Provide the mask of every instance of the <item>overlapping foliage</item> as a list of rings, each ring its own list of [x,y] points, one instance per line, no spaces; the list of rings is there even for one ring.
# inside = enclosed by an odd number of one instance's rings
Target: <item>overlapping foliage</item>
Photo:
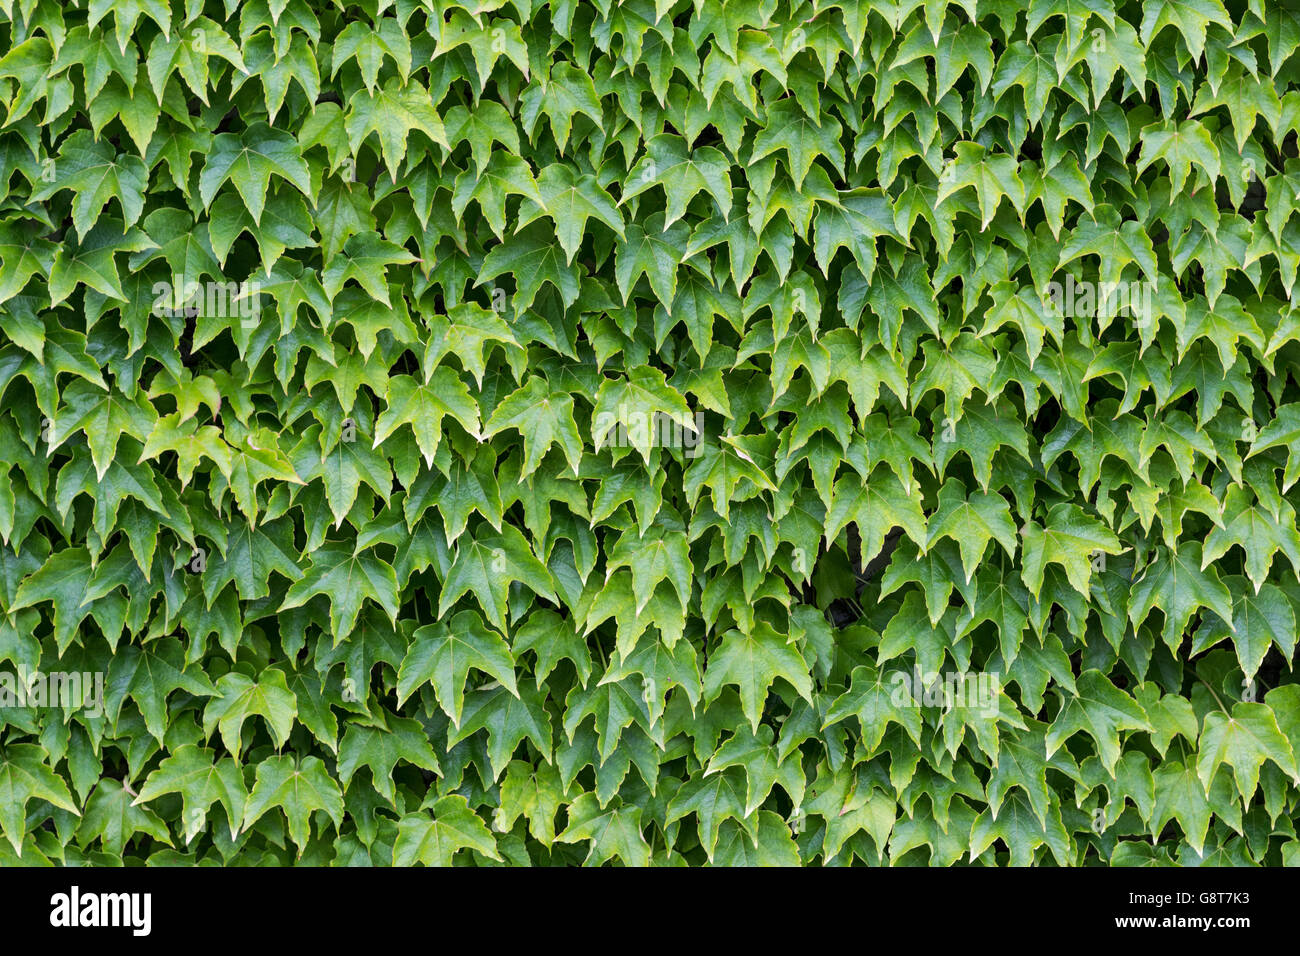
[[[1279,2],[1203,0],[798,0],[421,0],[0,0],[0,541],[0,691],[43,674],[103,675],[104,705],[0,707],[0,863],[1023,864],[1288,863],[1298,859],[1300,692],[1291,669],[1300,596],[1298,343],[1300,16]],[[1104,288],[1138,291],[1118,310]]]

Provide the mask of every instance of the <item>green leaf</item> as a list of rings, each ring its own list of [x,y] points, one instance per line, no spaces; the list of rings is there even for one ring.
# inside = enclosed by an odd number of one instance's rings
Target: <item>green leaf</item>
[[[1232,766],[1238,792],[1245,804],[1254,796],[1261,766],[1268,759],[1294,780],[1300,780],[1300,775],[1290,743],[1280,730],[1272,709],[1263,703],[1240,702],[1233,705],[1231,713],[1212,711],[1205,716],[1198,747],[1197,775],[1208,793],[1216,771],[1223,763]]]
[[[167,828],[160,817],[147,807],[137,806],[133,801],[133,795],[120,782],[110,779],[101,779],[86,802],[85,810],[77,829],[78,840],[84,847],[98,839],[105,852],[114,856],[120,856],[127,843],[140,833],[144,833],[153,839],[170,845],[172,841]]]
[[[781,678],[788,682],[800,696],[811,703],[812,687],[807,665],[799,651],[789,639],[766,624],[760,622],[747,634],[735,628],[723,636],[722,644],[710,659],[704,673],[704,691],[706,700],[716,699],[725,685],[734,685],[739,689],[743,709],[753,731],[757,731],[769,690],[776,679]]]
[[[600,807],[594,794],[584,793],[569,805],[569,822],[565,829],[556,839],[564,843],[590,842],[584,865],[599,865],[614,857],[627,866],[649,866],[651,861],[651,851],[642,832],[640,823],[641,809],[634,807]]]
[[[496,842],[486,825],[469,807],[464,797],[459,795],[449,795],[438,800],[432,804],[430,816],[421,811],[405,816],[398,822],[396,839],[393,850],[393,863],[398,866],[410,866],[417,863],[428,866],[451,866],[456,852],[466,849],[478,852],[494,860],[501,860]]]
[[[297,698],[288,688],[283,671],[273,668],[261,672],[256,680],[244,674],[232,671],[217,681],[215,699],[208,703],[203,712],[204,735],[209,737],[214,729],[219,729],[223,743],[238,758],[242,745],[242,729],[245,722],[254,715],[262,717],[277,747],[284,747],[298,712]],[[248,812],[252,813],[253,805],[250,798]]]
[[[1061,694],[1061,708],[1047,732],[1045,743],[1049,758],[1072,734],[1082,731],[1092,738],[1103,766],[1112,775],[1121,753],[1120,734],[1123,730],[1151,730],[1151,723],[1141,705],[1119,689],[1100,671],[1091,669],[1082,673],[1077,680],[1077,692]]]
[[[314,812],[322,811],[340,828],[343,822],[343,798],[338,786],[320,759],[308,756],[300,761],[289,755],[267,757],[257,765],[256,779],[246,805],[243,824],[246,829],[273,808],[280,808],[288,822],[290,838],[298,848],[299,857],[306,848],[311,829],[311,817]]]
[[[330,604],[330,620],[336,643],[352,631],[365,600],[370,599],[382,607],[391,619],[395,620],[398,612],[398,592],[396,576],[392,568],[369,550],[353,552],[343,543],[329,542],[312,555],[311,563],[304,574],[290,586],[280,607],[285,610],[300,606],[316,595],[326,595]]]
[[[5,748],[0,765],[0,827],[17,855],[22,856],[27,804],[34,798],[79,815],[79,811],[65,783],[46,763],[42,748],[33,744],[10,744]]]
[[[308,168],[293,137],[283,131],[274,129],[263,123],[254,123],[241,134],[226,133],[216,136],[200,177],[200,196],[205,207],[210,206],[221,185],[228,180],[233,184],[256,225],[261,221],[272,176],[287,181],[314,202],[314,193]]]
[[[518,696],[514,674],[514,661],[509,647],[499,634],[487,627],[478,614],[466,611],[457,614],[449,622],[420,628],[413,636],[413,642],[398,672],[398,696],[403,701],[422,685],[431,684],[444,711],[458,728],[463,710],[465,681],[471,668],[481,671],[501,682],[513,695]]]

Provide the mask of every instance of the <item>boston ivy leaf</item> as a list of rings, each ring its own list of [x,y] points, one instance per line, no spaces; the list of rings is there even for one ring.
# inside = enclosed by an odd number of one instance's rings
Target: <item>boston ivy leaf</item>
[[[478,614],[465,610],[457,614],[448,623],[427,626],[416,631],[410,649],[398,673],[398,695],[403,700],[425,683],[431,683],[444,711],[456,726],[460,725],[463,707],[465,682],[470,669],[474,668],[492,676],[517,696],[514,673],[514,661],[508,646],[501,636],[486,626]]]
[[[343,798],[338,785],[319,758],[307,757],[299,761],[289,754],[266,758],[257,765],[256,780],[246,804],[243,826],[248,827],[273,808],[280,808],[288,822],[290,838],[298,848],[299,856],[306,847],[311,830],[311,817],[314,812],[323,811],[339,828],[343,821]]]
[[[394,865],[409,866],[419,863],[428,866],[451,866],[456,852],[466,849],[474,850],[494,860],[500,860],[496,842],[486,825],[469,807],[464,797],[459,795],[448,795],[432,804],[431,815],[421,810],[403,817],[398,823],[396,840],[393,847]]]

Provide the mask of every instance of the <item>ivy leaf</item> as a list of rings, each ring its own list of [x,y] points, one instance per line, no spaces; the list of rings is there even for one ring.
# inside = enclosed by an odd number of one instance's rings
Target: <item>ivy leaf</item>
[[[797,647],[786,637],[764,623],[758,623],[748,634],[734,628],[723,636],[722,644],[710,659],[704,673],[704,690],[706,700],[716,699],[725,685],[734,685],[739,688],[743,709],[752,729],[756,733],[770,687],[777,678],[784,678],[807,702],[812,703],[812,687],[807,664]]]
[[[183,803],[182,819],[187,823],[187,836],[194,836],[192,823],[205,818],[213,804],[220,803],[225,810],[231,838],[235,839],[241,826],[247,793],[243,777],[236,762],[230,757],[216,758],[212,751],[196,745],[185,745],[178,748],[162,761],[149,776],[132,802],[137,805],[147,803],[170,793],[180,793]]]
[[[832,116],[809,117],[793,99],[782,99],[768,110],[767,122],[756,136],[750,162],[754,163],[778,149],[785,151],[788,161],[787,168],[796,189],[801,188],[816,156],[825,157],[837,171],[841,171],[844,163],[844,151],[838,140],[843,126]]]
[[[1208,793],[1216,770],[1225,763],[1232,767],[1237,788],[1244,803],[1255,794],[1260,769],[1266,760],[1273,762],[1293,780],[1300,779],[1291,745],[1281,732],[1271,708],[1262,703],[1239,702],[1233,705],[1231,713],[1212,711],[1205,716],[1198,747],[1197,775]]]
[[[640,824],[641,809],[634,807],[613,806],[601,808],[594,794],[584,793],[569,805],[569,822],[565,829],[556,839],[560,842],[571,843],[590,841],[585,865],[598,865],[616,857],[627,866],[649,866],[652,853],[642,832]]]
[[[465,611],[457,614],[447,623],[427,626],[417,630],[413,636],[413,642],[398,672],[398,696],[403,701],[426,682],[432,684],[440,704],[455,726],[459,727],[463,709],[465,682],[471,667],[495,678],[513,694],[518,696],[514,673],[514,661],[509,647],[500,635],[484,625],[482,618],[473,612]]]
[[[391,566],[382,561],[370,550],[354,551],[342,542],[328,542],[312,555],[312,561],[300,579],[293,581],[279,609],[286,610],[300,606],[315,595],[327,595],[330,603],[330,620],[336,643],[352,631],[365,600],[369,598],[382,607],[391,619],[395,621],[398,611],[398,589],[396,576]]]
[[[685,429],[694,433],[695,426],[690,410],[682,396],[669,386],[662,371],[646,366],[631,368],[625,378],[608,378],[603,381],[596,396],[593,412],[593,436],[599,448],[618,437],[614,429],[620,429],[628,442],[649,462],[652,442],[657,434],[656,417],[661,415]]]
[[[1030,521],[1021,530],[1023,554],[1023,581],[1036,598],[1042,587],[1044,571],[1048,564],[1058,564],[1063,567],[1071,585],[1082,594],[1088,595],[1094,557],[1099,554],[1112,555],[1121,553],[1123,548],[1118,538],[1098,521],[1089,517],[1076,505],[1064,503],[1055,506],[1049,513],[1044,527]]]
[[[78,840],[85,846],[98,839],[105,852],[113,856],[120,856],[127,843],[139,833],[144,833],[153,839],[171,845],[171,836],[161,818],[147,807],[138,806],[132,801],[133,796],[120,782],[110,779],[101,779],[89,797],[77,831]]]
[[[272,668],[261,672],[256,680],[240,672],[233,671],[223,676],[215,685],[216,695],[205,707],[203,717],[205,738],[218,728],[223,742],[238,759],[242,745],[242,729],[245,722],[254,715],[262,717],[277,747],[284,747],[298,711],[296,696],[289,690],[283,670]],[[250,798],[248,813],[254,808]],[[282,779],[285,774],[277,773],[277,778]],[[246,822],[257,817],[246,817]]]
[[[105,710],[116,717],[124,700],[128,697],[135,701],[143,717],[147,731],[162,743],[167,728],[168,696],[178,689],[196,696],[217,697],[223,693],[221,684],[214,684],[197,669],[185,666],[179,643],[172,641],[161,641],[147,648],[125,647],[112,660],[106,680]]]
[[[445,580],[439,600],[440,616],[464,594],[471,592],[492,625],[500,630],[505,630],[507,595],[511,582],[517,581],[526,585],[539,596],[555,601],[550,572],[536,557],[523,535],[511,525],[504,525],[501,532],[477,537],[459,546]]]
[[[1208,829],[1211,813],[1205,790],[1191,767],[1184,767],[1181,762],[1170,760],[1162,763],[1154,773],[1156,800],[1152,818],[1152,830],[1157,832],[1171,820],[1177,820],[1189,845],[1198,852],[1202,850]]]
[[[1019,213],[1023,214],[1026,201],[1025,187],[1018,174],[1016,161],[1010,156],[997,154],[990,155],[985,147],[975,143],[963,142],[956,144],[953,157],[941,176],[936,201],[940,203],[961,189],[969,187],[974,189],[979,205],[982,229],[987,229],[1003,196],[1007,197]]]
[[[498,684],[478,688],[466,701],[460,726],[447,735],[451,746],[481,731],[486,731],[488,736],[487,750],[492,780],[498,779],[505,770],[513,754],[525,740],[530,741],[547,763],[551,760],[552,727],[542,696],[533,686],[521,685],[517,694]]]
[[[554,163],[543,169],[537,179],[537,188],[541,202],[525,199],[516,230],[544,215],[552,220],[557,238],[565,253],[566,261],[571,264],[585,236],[587,220],[594,218],[605,224],[621,239],[625,239],[624,219],[616,206],[592,175],[577,175],[570,166]]]
[[[1061,694],[1061,709],[1047,731],[1045,743],[1049,758],[1073,733],[1083,731],[1093,739],[1103,766],[1112,777],[1121,752],[1120,732],[1124,730],[1152,730],[1151,725],[1145,711],[1139,703],[1120,690],[1101,671],[1090,669],[1080,675],[1076,683],[1077,692]]]
[[[349,726],[342,739],[339,750],[338,773],[339,782],[345,789],[358,769],[363,766],[370,768],[372,782],[379,793],[392,805],[397,806],[397,795],[392,773],[400,760],[436,773],[441,773],[440,763],[422,726],[413,719],[393,718],[376,727],[354,724]]]
[[[350,145],[354,155],[371,133],[378,133],[384,162],[395,180],[398,168],[405,155],[410,132],[417,129],[436,144],[450,150],[444,126],[434,107],[429,92],[418,84],[405,84],[393,78],[379,92],[357,91],[349,101],[345,123]]]
[[[46,562],[22,581],[12,599],[11,610],[15,611],[48,601],[53,605],[54,638],[61,651],[68,647],[81,623],[92,611],[84,602],[93,569],[84,548],[65,548],[51,555]]]
[[[701,191],[706,191],[715,202],[724,220],[729,216],[732,204],[732,188],[729,176],[730,164],[723,153],[710,146],[691,151],[681,137],[661,133],[645,143],[645,154],[629,172],[622,191],[623,203],[656,186],[663,188],[666,199],[663,227],[665,231],[685,215],[688,202]]]
[[[73,191],[72,216],[78,238],[83,241],[110,200],[117,199],[124,223],[128,227],[135,225],[142,214],[148,175],[144,162],[137,156],[116,154],[106,140],[95,141],[88,131],[82,130],[75,133],[64,142],[59,154],[58,177],[33,192],[31,201],[44,201],[64,189]],[[48,274],[48,264],[43,271]]]
[[[1236,579],[1241,585],[1231,619],[1206,620],[1197,632],[1193,645],[1193,654],[1226,638],[1232,639],[1246,682],[1253,680],[1271,646],[1275,643],[1288,660],[1294,651],[1296,631],[1294,610],[1285,593],[1274,585],[1266,584],[1258,594],[1247,594],[1244,580]]]
[[[233,184],[255,224],[260,224],[272,175],[287,181],[314,202],[314,194],[309,170],[293,137],[264,123],[253,123],[242,134],[224,133],[215,137],[199,180],[200,196],[205,208],[211,205],[221,185],[228,180]]]
[[[574,418],[574,402],[567,393],[552,390],[541,376],[533,376],[525,385],[509,395],[495,408],[483,427],[484,437],[490,437],[506,429],[516,429],[524,439],[525,463],[520,477],[525,478],[534,473],[540,465],[545,454],[552,446],[558,444],[575,475],[579,473],[583,452],[583,443]]]
[[[1015,557],[1017,543],[1015,526],[1011,518],[1010,507],[1001,495],[979,492],[969,495],[957,480],[950,480],[941,488],[938,509],[929,521],[927,548],[941,538],[950,537],[957,541],[961,551],[963,568],[969,583],[990,541],[996,539],[1010,557]]]
[[[1154,607],[1160,607],[1164,614],[1163,638],[1172,651],[1177,652],[1191,616],[1198,607],[1212,610],[1228,630],[1233,628],[1233,603],[1228,589],[1214,569],[1206,569],[1200,561],[1201,547],[1196,541],[1180,544],[1177,551],[1161,549],[1156,560],[1144,570],[1133,586],[1133,593],[1128,608],[1128,616],[1134,625],[1140,624]]]
[[[343,822],[343,798],[338,786],[318,757],[306,757],[300,761],[289,755],[267,757],[257,765],[256,779],[246,805],[243,826],[245,830],[271,809],[278,806],[288,821],[290,838],[298,848],[300,856],[306,848],[311,830],[311,815],[322,810],[339,828]]]
[[[1060,818],[1059,810],[1053,807],[1045,823],[1036,816],[1024,795],[1016,793],[1008,801],[1002,812],[995,820],[987,810],[977,818],[971,831],[971,856],[972,860],[984,852],[995,839],[1000,839],[1010,850],[1010,866],[1029,866],[1033,861],[1037,848],[1046,845],[1059,863],[1065,863],[1068,835]]]
[[[1279,550],[1287,557],[1294,569],[1300,570],[1300,532],[1296,529],[1295,512],[1288,502],[1284,504],[1276,518],[1251,503],[1249,494],[1241,488],[1234,488],[1229,491],[1224,504],[1222,524],[1211,529],[1205,541],[1202,557],[1202,569],[1221,557],[1234,545],[1240,546],[1246,553],[1246,570],[1257,594],[1262,588],[1275,555]]]
[[[431,807],[432,817],[421,811],[404,816],[398,823],[393,852],[394,866],[410,866],[417,863],[428,866],[451,866],[453,858],[458,851],[469,848],[494,860],[501,860],[496,842],[486,825],[469,807],[465,797],[458,795],[449,795],[434,802]]]
[[[529,832],[545,846],[550,847],[556,838],[555,820],[560,806],[566,806],[567,792],[560,779],[558,769],[546,763],[536,769],[527,761],[512,761],[501,785],[501,802],[494,828],[501,832],[510,828],[521,815],[527,818]]]
[[[375,449],[401,425],[410,425],[427,464],[432,465],[442,436],[442,419],[447,416],[454,418],[472,435],[479,437],[479,420],[478,409],[465,385],[450,368],[440,367],[434,371],[427,382],[422,384],[410,376],[395,376],[389,380],[386,409],[376,420],[374,443]]]
[[[24,841],[26,809],[32,799],[42,800],[76,815],[80,814],[65,783],[46,763],[42,748],[33,744],[9,744],[4,751],[4,759],[0,761],[0,827],[17,855],[21,856]]]
[[[826,714],[823,729],[851,716],[857,716],[863,735],[864,745],[873,750],[878,747],[890,722],[898,723],[919,744],[922,717],[911,699],[900,700],[898,680],[891,675],[886,675],[870,665],[863,665],[854,669],[851,675],[849,688],[833,702]]]

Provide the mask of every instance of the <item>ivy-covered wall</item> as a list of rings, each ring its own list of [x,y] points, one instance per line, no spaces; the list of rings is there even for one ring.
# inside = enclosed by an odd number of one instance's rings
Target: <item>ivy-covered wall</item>
[[[1293,304],[1300,253],[1300,15],[1273,0],[604,0],[170,0],[0,0],[0,863],[618,864],[1280,864],[1300,861],[1300,686],[1295,681],[1300,324]]]

